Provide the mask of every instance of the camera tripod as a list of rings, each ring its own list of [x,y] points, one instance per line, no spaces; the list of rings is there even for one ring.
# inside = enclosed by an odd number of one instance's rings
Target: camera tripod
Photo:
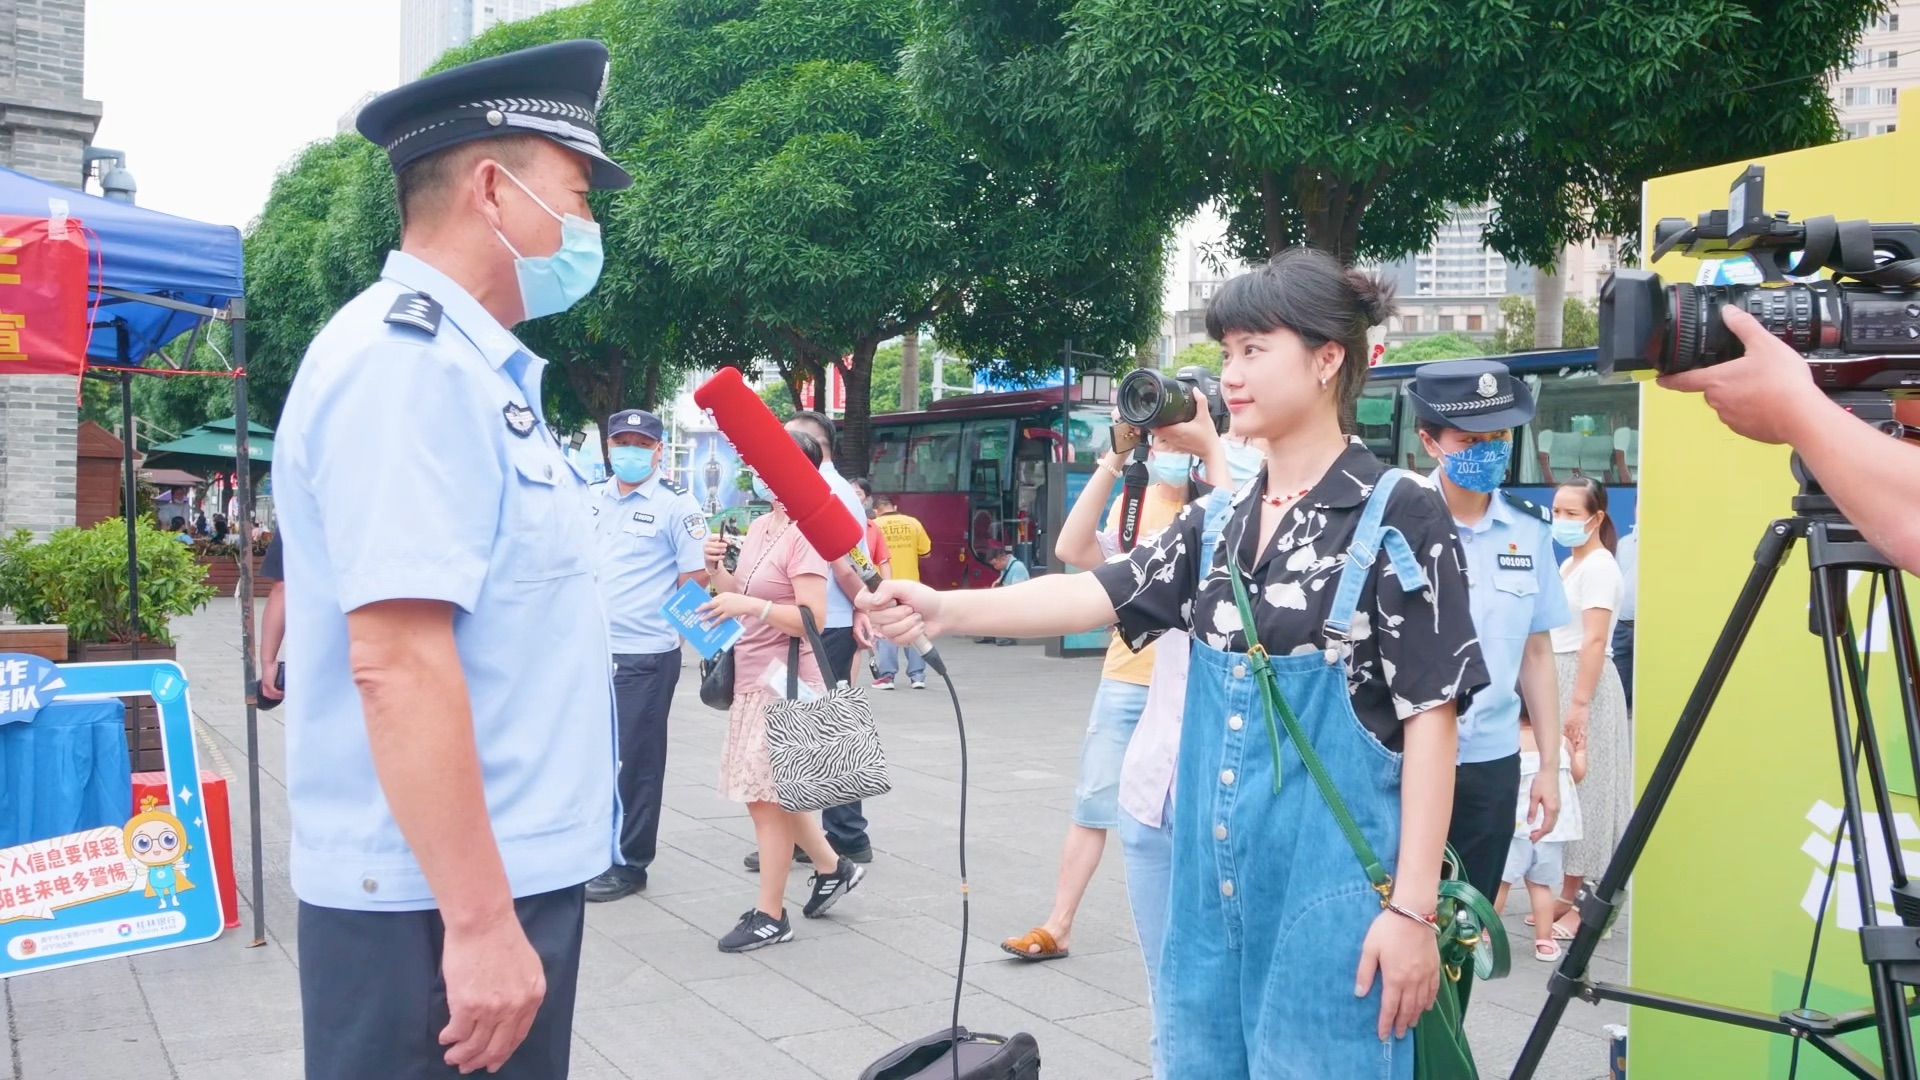
[[[1920,702],[1916,702],[1916,642],[1901,574],[1848,523],[1795,456],[1792,467],[1801,489],[1792,502],[1793,516],[1772,522],[1755,553],[1753,567],[1723,627],[1610,862],[1598,883],[1586,882],[1574,903],[1582,924],[1548,987],[1549,997],[1513,1070],[1513,1080],[1531,1079],[1571,999],[1613,1001],[1802,1040],[1862,1080],[1920,1080],[1908,1018],[1916,1011],[1906,987],[1920,985],[1920,882],[1909,881],[1902,857],[1878,739],[1872,723],[1848,601],[1848,575],[1855,572],[1876,577],[1888,608],[1888,639],[1896,668],[1911,764],[1920,778]],[[1811,630],[1822,642],[1844,806],[1842,838],[1856,853],[1856,892],[1861,915],[1860,943],[1871,984],[1872,1006],[1835,1016],[1800,1007],[1773,1015],[1591,980],[1586,971],[1602,934],[1618,911],[1620,894],[1632,873],[1779,570],[1797,540],[1806,539],[1811,583]],[[1890,865],[1891,892],[1900,925],[1881,925],[1877,912],[1854,745],[1856,732]],[[1877,1065],[1841,1037],[1877,1027],[1882,1064]]]

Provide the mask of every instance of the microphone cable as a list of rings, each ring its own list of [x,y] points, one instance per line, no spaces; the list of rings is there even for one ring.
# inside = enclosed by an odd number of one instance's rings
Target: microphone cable
[[[970,935],[970,887],[968,878],[966,846],[967,824],[967,798],[969,778],[968,747],[962,708],[954,682],[943,662],[935,667],[950,694],[958,736],[959,766],[958,866],[962,907],[962,925],[951,1020],[951,1055],[953,1080],[960,1080],[960,1049],[962,1038],[960,1015],[964,985],[964,975]]]

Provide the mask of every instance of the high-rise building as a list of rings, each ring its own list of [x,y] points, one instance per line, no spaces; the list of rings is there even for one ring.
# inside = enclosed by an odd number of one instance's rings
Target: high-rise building
[[[1843,138],[1852,139],[1894,131],[1899,96],[1920,86],[1920,2],[1890,0],[1884,13],[1866,30],[1850,62],[1830,75],[1828,88],[1840,121]]]
[[[400,80],[403,84],[416,79],[444,53],[499,23],[516,21],[572,4],[579,0],[402,0]]]

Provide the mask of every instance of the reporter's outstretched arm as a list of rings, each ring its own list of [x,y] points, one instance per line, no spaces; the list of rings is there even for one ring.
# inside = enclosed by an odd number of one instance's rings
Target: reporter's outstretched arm
[[[1003,588],[938,592],[922,584],[898,579],[883,583],[877,592],[863,592],[855,598],[857,606],[869,611],[876,632],[899,644],[910,644],[923,634],[931,638],[950,634],[1007,637],[1047,637],[1092,630],[1112,624],[1117,617],[1107,591],[1092,573],[1047,575]]]
[[[1659,384],[1670,389],[1702,393],[1727,426],[1743,436],[1763,442],[1791,444],[1838,507],[1889,560],[1909,573],[1920,572],[1920,447],[1897,440],[1863,422],[1829,400],[1814,383],[1804,357],[1766,332],[1745,310],[1723,308],[1726,325],[1742,340],[1747,354],[1732,361],[1660,379]]]

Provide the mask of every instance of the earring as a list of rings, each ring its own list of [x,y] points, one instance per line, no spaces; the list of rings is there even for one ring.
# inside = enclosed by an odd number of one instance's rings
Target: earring
[[[1322,389],[1326,388],[1330,379],[1324,375],[1320,378],[1319,383]]]

